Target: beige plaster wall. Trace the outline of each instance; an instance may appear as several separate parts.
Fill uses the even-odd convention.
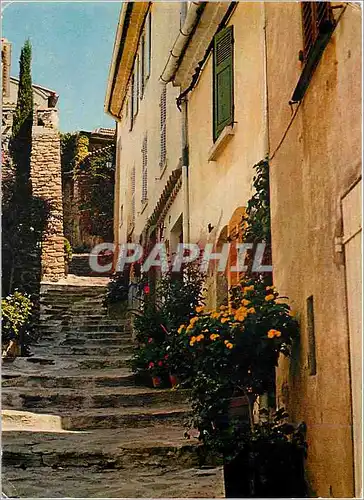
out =
[[[213,110],[212,55],[210,55],[201,73],[198,84],[189,96],[188,111],[190,158],[190,216],[191,238],[193,242],[203,241],[216,242],[223,227],[229,223],[235,209],[246,204],[251,195],[251,185],[253,173],[253,165],[263,158],[265,153],[264,102],[264,77],[263,14],[262,5],[258,3],[239,3],[230,20],[229,24],[234,26],[234,91],[235,113],[234,135],[216,161],[208,161],[209,152],[213,144]],[[209,235],[207,227],[209,223],[215,228]]]
[[[271,162],[272,251],[275,284],[281,293],[288,296],[301,321],[301,340],[291,363],[282,362],[277,382],[279,402],[285,405],[294,421],[304,420],[308,427],[307,439],[309,444],[307,470],[313,496],[330,497],[351,497],[353,493],[353,467],[347,312],[346,308],[344,260],[339,247],[335,247],[335,238],[342,235],[341,198],[361,172],[361,18],[360,11],[348,6],[344,13],[313,77],[293,124],[283,144]],[[266,4],[267,20],[269,119],[270,151],[273,152],[281,139],[291,118],[292,110],[288,104],[301,72],[298,54],[302,48],[301,9],[299,3],[268,3]],[[307,363],[308,350],[306,300],[311,294],[314,298],[317,368],[317,375],[309,375]],[[338,8],[334,11],[336,18],[340,12]]]

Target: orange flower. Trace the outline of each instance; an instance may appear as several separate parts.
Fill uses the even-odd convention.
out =
[[[215,340],[219,338],[221,336],[218,334],[211,334],[210,336],[210,340],[214,341]]]
[[[196,341],[199,342],[204,339],[204,335],[202,334],[201,334],[196,337]]]
[[[178,329],[178,334],[181,334],[183,330],[185,327],[185,326],[183,323]]]
[[[251,291],[255,290],[254,289],[254,285],[249,285],[251,286],[244,287],[243,290],[244,293]]]
[[[255,308],[253,307],[252,307],[248,309],[247,312],[247,313],[251,314],[255,314],[256,312]]]
[[[275,298],[273,294],[270,294],[266,296],[265,299],[267,301],[275,300],[273,299]]]
[[[250,303],[250,301],[246,299],[242,299],[244,300],[241,300],[241,304],[244,306],[248,306]]]
[[[199,313],[203,312],[204,308],[203,306],[199,306],[195,308],[195,310],[198,314]]]
[[[223,305],[222,305],[218,308],[222,311],[223,311],[227,309],[227,306]]]
[[[221,319],[221,323],[225,323],[229,321],[229,318],[228,317],[224,317]]]
[[[267,335],[269,339],[270,338],[279,337],[281,336],[281,332],[277,330],[273,329],[269,330]]]
[[[197,340],[195,336],[193,336],[193,338],[192,336],[189,343],[191,347],[192,346],[193,346],[196,341]]]

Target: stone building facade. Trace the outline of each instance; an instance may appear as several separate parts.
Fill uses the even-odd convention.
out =
[[[64,251],[63,222],[60,147],[58,112],[56,108],[58,97],[55,91],[46,88],[39,85],[33,84],[33,99],[34,103],[31,158],[31,173],[32,195],[48,202],[51,208],[47,231],[42,242],[41,277],[44,280],[56,281],[63,277],[65,272]],[[2,86],[3,90],[2,99],[2,144],[1,148],[2,160],[9,158],[8,146],[12,131],[13,115],[16,108],[19,80],[14,77],[10,76],[11,66],[11,43],[2,38]]]

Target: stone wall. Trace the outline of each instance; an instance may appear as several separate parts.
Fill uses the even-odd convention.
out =
[[[63,224],[62,190],[60,154],[60,140],[57,128],[52,128],[50,124],[57,124],[57,116],[48,117],[50,110],[48,110],[47,121],[48,127],[42,126],[34,126],[32,137],[31,174],[33,196],[41,198],[50,202],[51,206],[51,215],[48,224],[48,228],[42,244],[42,255],[41,259],[42,273],[42,281],[56,281],[64,277],[65,273]],[[56,110],[52,110],[53,115],[57,113]]]

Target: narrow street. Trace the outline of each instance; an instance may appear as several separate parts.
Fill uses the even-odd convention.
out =
[[[133,347],[130,321],[110,319],[102,305],[107,278],[77,277],[71,276],[57,284],[44,285],[41,300],[41,338],[37,345],[32,346],[33,357],[18,358],[12,363],[4,363],[2,396],[3,412],[3,493],[13,497],[148,497],[153,490],[153,497],[223,497],[222,472],[220,468],[200,467],[199,446],[184,439],[183,423],[189,410],[184,392],[168,389],[153,389],[136,385],[127,364]]]

